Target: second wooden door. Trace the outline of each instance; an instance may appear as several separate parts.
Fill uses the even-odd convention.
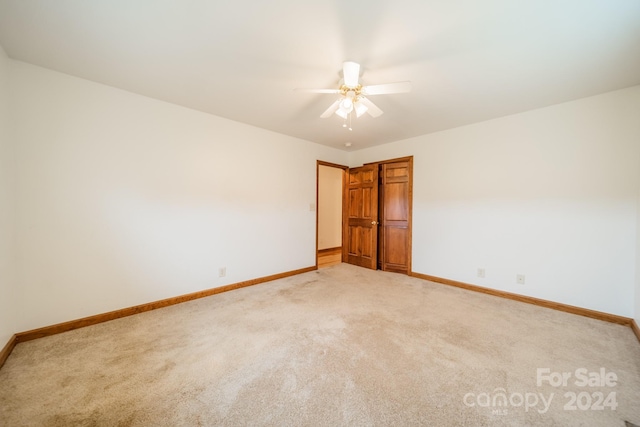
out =
[[[386,271],[390,271],[408,274],[410,270],[411,208],[410,204],[411,198],[411,187],[410,183],[411,173],[411,161],[402,161],[400,162],[384,163],[380,165],[379,206],[379,222],[380,220],[378,255],[379,269]]]

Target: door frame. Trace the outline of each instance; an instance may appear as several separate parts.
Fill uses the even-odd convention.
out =
[[[341,261],[344,262],[346,254],[345,244],[346,238],[344,223],[348,220],[348,212],[345,206],[347,202],[348,193],[347,192],[347,180],[349,167],[342,165],[319,160],[316,160],[316,220],[315,253],[315,268],[318,269],[318,255],[319,233],[319,189],[320,183],[319,174],[320,166],[330,167],[340,169],[342,170],[342,223],[341,244],[342,250]]]
[[[351,167],[324,161],[316,160],[316,231],[315,254],[315,268],[318,268],[318,224],[319,174],[319,165],[342,169],[342,243],[342,254],[341,261],[346,262],[348,256],[345,244],[348,238],[348,189],[348,172]],[[409,229],[407,247],[408,260],[407,261],[407,275],[411,275],[412,271],[412,244],[413,228],[412,224],[413,214],[413,155],[402,157],[389,159],[380,161],[365,163],[362,166],[368,165],[401,162],[409,162],[409,187],[408,193],[409,210],[408,219]]]

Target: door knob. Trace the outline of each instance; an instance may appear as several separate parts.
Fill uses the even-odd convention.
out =
[[[371,223],[372,225],[376,225],[380,223],[376,221],[372,221]]]

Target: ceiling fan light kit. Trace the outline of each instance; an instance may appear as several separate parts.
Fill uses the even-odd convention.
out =
[[[347,127],[347,118],[349,121],[349,130],[352,130],[351,125],[351,116],[355,111],[356,119],[366,113],[375,118],[383,114],[383,111],[365,96],[398,93],[405,93],[411,91],[411,86],[410,82],[400,82],[369,86],[363,86],[359,83],[360,65],[351,61],[343,62],[343,76],[342,83],[338,89],[315,89],[303,90],[307,92],[339,94],[339,98],[327,108],[320,117],[327,118],[335,114],[344,119],[343,127]]]
[[[368,111],[368,107],[361,102],[355,104],[356,117],[360,117],[363,114]]]

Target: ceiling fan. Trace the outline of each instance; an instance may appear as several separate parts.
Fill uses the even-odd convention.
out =
[[[343,63],[343,78],[339,83],[339,89],[295,89],[298,91],[315,93],[336,94],[340,95],[338,99],[326,109],[320,118],[328,118],[334,113],[344,119],[350,118],[352,113],[359,117],[366,112],[373,117],[378,117],[384,112],[368,99],[368,96],[398,93],[405,93],[411,91],[411,85],[408,81],[366,86],[362,86],[359,82],[360,66],[358,63],[348,61]]]

